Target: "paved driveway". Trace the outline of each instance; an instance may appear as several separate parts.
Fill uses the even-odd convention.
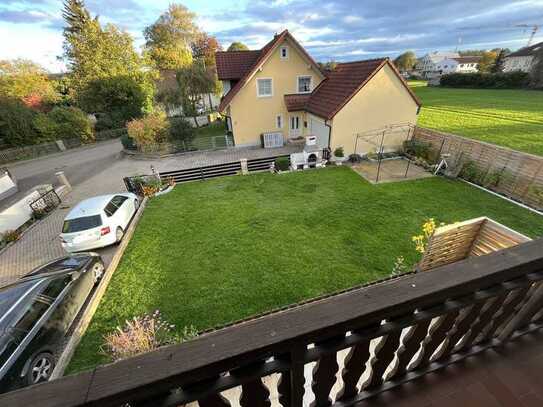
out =
[[[126,176],[149,174],[151,165],[160,171],[190,168],[235,161],[244,158],[251,159],[286,154],[300,150],[301,146],[288,146],[279,149],[243,148],[209,152],[198,152],[151,160],[142,160],[120,157],[120,143],[116,141],[81,150],[68,152],[30,162],[22,163],[10,167],[10,171],[15,174],[20,184],[31,187],[36,184],[53,181],[55,171],[64,170],[73,187],[73,191],[63,199],[61,206],[46,218],[27,231],[19,241],[0,253],[0,286],[7,284],[23,276],[36,267],[65,254],[58,238],[64,218],[74,204],[91,196],[126,191],[122,178]],[[116,245],[108,248],[97,250],[108,265],[115,252]]]

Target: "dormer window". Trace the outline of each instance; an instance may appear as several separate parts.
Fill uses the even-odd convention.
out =
[[[280,58],[284,60],[287,60],[288,58],[288,48],[287,46],[284,46],[280,47]]]
[[[312,85],[312,77],[310,76],[298,76],[297,80],[298,80],[297,89],[298,87],[298,93],[309,93],[313,90],[311,89]]]

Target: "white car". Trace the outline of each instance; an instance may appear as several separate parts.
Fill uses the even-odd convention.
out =
[[[114,244],[121,241],[125,231],[138,208],[139,204],[137,195],[130,193],[117,194],[98,196],[81,201],[69,212],[64,221],[62,232],[60,236],[62,247],[68,252],[84,251]]]

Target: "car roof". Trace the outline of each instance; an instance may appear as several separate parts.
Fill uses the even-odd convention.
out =
[[[68,214],[65,219],[71,219],[101,214],[103,210],[107,204],[114,196],[124,194],[110,194],[108,195],[103,195],[90,198],[84,200],[78,203]]]

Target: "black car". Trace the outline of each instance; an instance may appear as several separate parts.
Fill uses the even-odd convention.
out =
[[[48,380],[53,370],[55,363],[54,354],[95,284],[99,281],[104,271],[104,265],[99,255],[94,253],[81,253],[58,259],[38,268],[13,284],[0,288],[0,393]]]

